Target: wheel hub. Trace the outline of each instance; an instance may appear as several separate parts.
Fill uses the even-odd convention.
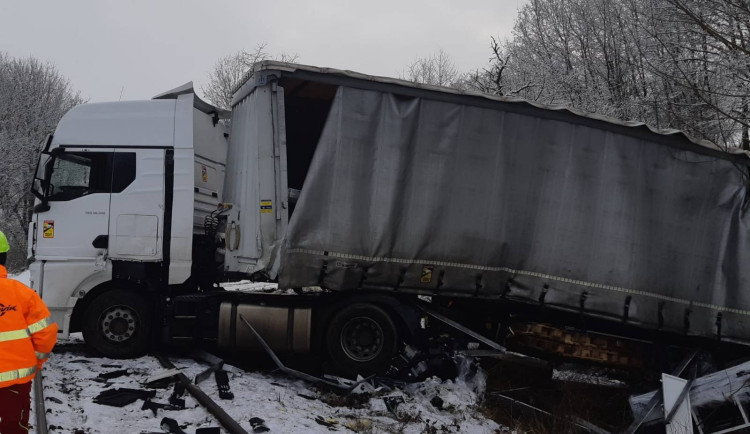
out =
[[[358,317],[350,320],[344,325],[341,335],[341,346],[346,355],[352,359],[361,362],[367,362],[376,358],[382,350],[384,337],[382,328],[377,322],[370,318],[366,317]]]
[[[127,340],[133,336],[136,330],[138,316],[132,309],[127,306],[113,306],[105,311],[100,318],[100,327],[103,334],[109,341],[116,342],[122,342]]]

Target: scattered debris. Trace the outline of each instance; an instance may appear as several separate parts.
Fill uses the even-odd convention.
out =
[[[439,410],[443,410],[443,406],[444,402],[438,395],[435,395],[430,401],[430,402],[435,408]]]
[[[697,378],[687,384],[685,392],[680,394],[678,401],[685,395],[689,401],[689,405],[695,421],[701,428],[703,432],[709,432],[732,428],[737,429],[750,428],[750,421],[745,416],[747,412],[747,406],[750,401],[750,361]],[[664,422],[664,414],[660,411],[651,411],[653,401],[660,402],[663,393],[658,390],[629,398],[631,409],[636,420],[641,420],[644,425]]]
[[[143,404],[140,410],[152,410],[154,417],[156,417],[159,409],[168,410],[182,410],[186,407],[182,406],[178,406],[173,404],[154,402],[149,399],[145,399]]]
[[[101,382],[105,382],[108,380],[120,377],[131,374],[131,371],[128,369],[119,369],[121,370],[112,371],[104,373],[99,374],[95,380]]]
[[[154,398],[157,392],[153,391],[147,391],[129,388],[118,388],[116,389],[109,389],[102,392],[92,400],[97,404],[118,407],[123,407],[136,401],[141,398],[145,400]]]
[[[162,419],[162,420],[160,425],[161,429],[171,434],[187,434],[180,427],[177,421],[170,418],[166,417]]]
[[[202,350],[197,350],[194,354],[195,358],[211,365],[216,365],[220,363],[222,364],[222,369],[228,372],[236,374],[241,374],[245,371],[241,369],[229,364],[225,363],[224,360],[214,355]]]
[[[271,430],[265,425],[265,421],[262,419],[258,417],[254,417],[249,420],[249,421],[254,433],[255,433],[267,432]]]
[[[219,406],[198,387],[192,383],[184,373],[180,372],[174,377],[183,384],[188,392],[215,417],[230,434],[246,434],[247,432],[241,427],[237,421],[227,414],[225,410]],[[169,359],[157,353],[156,358],[163,367],[170,370],[175,370],[176,368]]]
[[[53,397],[45,397],[45,400],[53,402],[58,404],[62,404],[63,402],[63,401],[57,398]]]
[[[234,398],[234,394],[230,390],[227,372],[222,370],[218,370],[214,372],[217,386],[220,398],[226,400],[231,400]]]
[[[152,383],[156,383],[160,381],[160,380],[164,380],[169,379],[169,382],[173,381],[173,378],[182,372],[178,369],[170,369],[158,373],[151,376],[146,379],[145,384],[152,385]]]
[[[184,394],[186,389],[184,384],[178,381],[179,382],[175,382],[173,393],[169,396],[168,402],[173,405],[180,407],[184,409],[186,404],[184,399],[182,397]]]
[[[355,432],[368,432],[372,431],[373,425],[372,421],[369,419],[355,419],[355,420],[344,422],[343,426]]]
[[[334,419],[325,419],[320,416],[315,416],[317,417],[313,420],[317,423],[328,428],[332,431],[338,430],[334,427],[339,423]]]
[[[218,427],[204,427],[202,428],[197,428],[195,434],[220,434],[221,432],[220,428]]]
[[[382,398],[388,411],[395,415],[396,415],[396,410],[401,403],[402,405],[405,401],[404,397],[400,395],[396,396],[389,396]]]
[[[222,368],[223,361],[221,361],[212,365],[208,368],[195,376],[194,381],[193,381],[196,385],[199,384],[210,377],[212,373],[216,372]]]
[[[506,348],[494,341],[485,337],[462,325],[436,312],[430,308],[425,303],[421,303],[417,306],[427,314],[451,327],[473,338],[502,353],[506,352]]]

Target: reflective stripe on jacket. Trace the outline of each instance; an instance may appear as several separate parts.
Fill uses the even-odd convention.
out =
[[[47,359],[56,342],[58,329],[56,324],[51,320],[49,311],[37,293],[20,282],[7,278],[7,271],[4,266],[0,266],[0,388],[31,381],[37,371]]]

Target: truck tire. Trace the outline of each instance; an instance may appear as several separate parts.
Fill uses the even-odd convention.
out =
[[[358,375],[366,376],[378,373],[383,373],[389,366],[398,349],[399,337],[399,332],[393,320],[387,312],[380,307],[369,303],[357,303],[345,307],[332,318],[328,326],[326,336],[326,344],[328,356],[328,370],[340,375],[351,377]]]
[[[143,297],[132,291],[117,289],[100,294],[90,303],[84,315],[82,332],[86,343],[96,352],[104,356],[112,358],[132,358],[144,355],[148,351],[150,340],[150,314],[148,305]]]

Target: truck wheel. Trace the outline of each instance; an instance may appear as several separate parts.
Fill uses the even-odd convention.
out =
[[[377,373],[383,373],[389,366],[392,359],[396,355],[399,338],[398,330],[390,316],[381,308],[375,305],[367,303],[357,303],[344,308],[332,318],[327,330],[327,344],[328,356],[331,370],[336,373],[351,377],[358,375],[366,376]]]
[[[83,335],[86,342],[92,349],[106,357],[117,358],[131,358],[143,355],[148,351],[150,337],[150,318],[148,305],[141,296],[131,291],[117,289],[101,294],[91,302],[85,313],[83,329]]]

